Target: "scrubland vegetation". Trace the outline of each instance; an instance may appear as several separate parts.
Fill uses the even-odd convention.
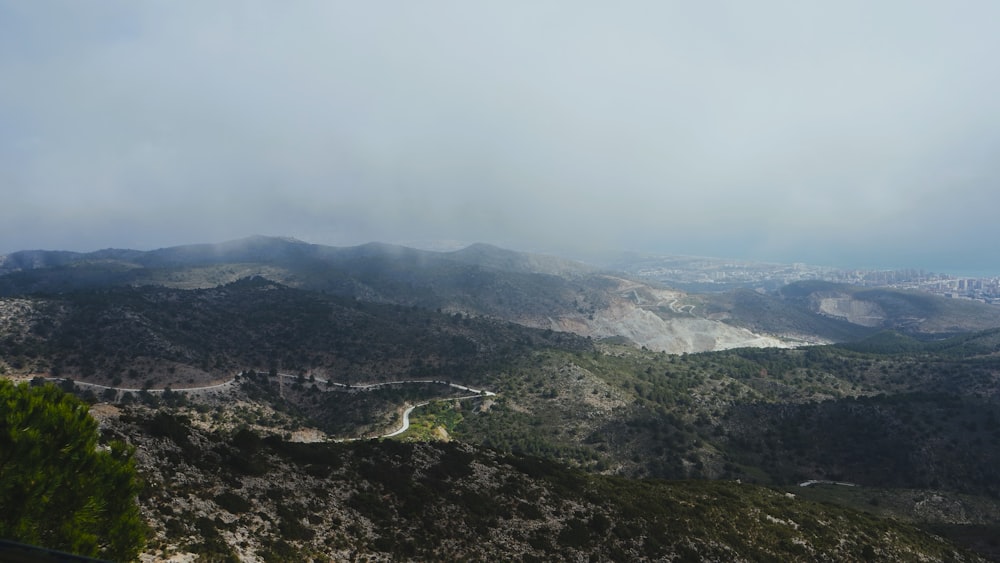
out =
[[[597,339],[514,324],[492,316],[299,289],[257,277],[208,288],[102,286],[0,298],[0,373],[36,381],[36,399],[73,418],[86,450],[138,472],[139,481],[115,481],[129,492],[115,497],[129,522],[145,525],[122,537],[146,536],[148,554],[198,553],[204,560],[413,559],[485,560],[500,552],[509,560],[860,560],[976,560],[927,529],[995,558],[1000,519],[1000,405],[1000,330],[937,336],[865,329],[866,337],[838,345],[673,355],[637,347],[621,338]],[[24,482],[4,478],[3,506],[9,538],[126,560],[139,543],[121,548],[86,539],[111,533],[87,528],[66,540],[14,520]],[[99,483],[79,486],[80,524],[107,526],[87,514],[113,493]],[[786,317],[798,328],[821,325],[828,335],[851,327],[777,308],[769,324]],[[361,384],[420,379],[451,382],[496,393],[456,401],[462,392],[446,385],[429,383],[363,388]],[[517,297],[517,310],[530,306],[531,285],[506,288],[491,305]],[[392,439],[368,440],[397,428],[405,405],[426,404],[412,412],[409,431]],[[380,280],[379,291],[399,285],[406,268],[396,268]],[[99,428],[80,407],[46,380],[90,403]],[[601,300],[592,286],[577,296],[585,313]],[[856,487],[798,487],[808,480],[849,482]],[[32,501],[36,517],[49,518],[53,505]],[[36,453],[59,448],[41,441],[22,446]],[[904,312],[929,304],[904,298],[897,305]],[[3,416],[10,417],[25,410],[13,398]],[[751,307],[751,295],[718,308]],[[141,481],[137,512],[125,511],[134,496]],[[224,383],[212,392],[178,391]],[[28,463],[45,461],[25,452],[15,457]],[[514,283],[495,274],[481,283]],[[70,483],[53,473],[57,489]],[[798,300],[794,287],[782,302]]]

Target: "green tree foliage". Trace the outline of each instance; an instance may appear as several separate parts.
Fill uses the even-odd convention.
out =
[[[87,405],[52,385],[32,386],[0,380],[0,537],[89,556],[125,561],[135,559],[144,543],[145,526],[141,519],[136,501],[139,486],[133,462],[133,449],[122,442],[112,442],[106,447],[98,446],[97,422],[89,415]]]

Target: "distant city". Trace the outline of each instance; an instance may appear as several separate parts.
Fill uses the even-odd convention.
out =
[[[865,286],[886,286],[895,288],[919,290],[937,294],[947,297],[977,300],[993,304],[1000,304],[1000,277],[981,278],[961,277],[945,274],[928,273],[921,270],[897,270],[889,271],[852,270],[840,272],[840,277],[830,280]]]
[[[696,257],[644,257],[624,263],[617,263],[616,267],[642,278],[685,289],[707,291],[723,291],[737,286],[771,290],[797,281],[818,280],[868,287],[888,287],[928,292],[951,298],[976,300],[992,304],[1000,304],[1000,276],[988,277],[965,277],[913,269],[889,270],[855,269],[848,270],[803,264],[779,264]]]

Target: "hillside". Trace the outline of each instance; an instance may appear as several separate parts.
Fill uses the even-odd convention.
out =
[[[289,288],[255,277],[209,290],[182,290],[148,286],[139,288],[124,287],[49,296],[0,300],[0,368],[23,373],[41,372],[115,385],[127,380],[135,388],[148,380],[157,386],[199,384],[246,369],[269,370],[273,365],[292,372],[316,372],[340,382],[432,373],[447,376],[481,370],[492,362],[540,346],[582,347],[587,341],[570,334],[535,330],[491,319],[440,314],[413,307],[368,303]]]
[[[27,251],[0,258],[0,296],[52,295],[112,287],[156,286],[179,289],[209,289],[257,275],[289,287],[360,300],[506,320],[531,327],[564,331],[600,339],[620,339],[658,351],[685,353],[745,347],[777,347],[856,340],[884,327],[919,334],[952,333],[1000,326],[1000,307],[887,290],[859,290],[845,286],[793,285],[770,294],[738,289],[730,293],[698,295],[637,281],[629,276],[554,257],[516,252],[479,243],[455,252],[433,252],[376,243],[344,248],[315,245],[284,238],[254,237],[220,244],[177,247],[145,252],[109,249],[90,253]]]
[[[893,330],[919,336],[938,337],[968,331],[984,330],[1000,326],[1000,307],[969,300],[951,299],[931,294],[885,288],[867,288],[816,281],[793,283],[770,293],[741,289],[722,294],[703,295],[706,316],[723,319],[732,324],[757,331],[837,342],[858,340],[882,330]]]
[[[337,488],[371,479],[364,463],[346,473],[314,467],[316,461],[289,460],[287,451],[334,451],[346,461],[366,446],[364,457],[391,455],[385,470],[413,474],[409,490],[442,514],[456,511],[463,522],[486,518],[462,498],[481,484],[428,500],[423,463],[457,447],[473,474],[510,475],[539,463],[543,474],[573,475],[621,500],[579,499],[588,490],[539,487],[553,506],[526,524],[515,512],[491,516],[521,526],[501,532],[517,555],[570,554],[606,544],[606,558],[682,554],[682,544],[723,559],[728,551],[808,558],[797,548],[762,540],[759,553],[747,537],[676,541],[663,535],[650,542],[650,521],[627,524],[645,532],[620,535],[579,528],[636,510],[635,486],[670,506],[699,486],[713,499],[737,495],[730,509],[754,514],[773,489],[799,494],[803,481],[847,481],[874,503],[839,494],[833,500],[857,509],[930,527],[994,557],[988,541],[1000,530],[1000,432],[1000,330],[953,335],[924,333],[920,326],[953,330],[963,309],[923,296],[813,284],[788,285],[780,294],[745,292],[710,299],[643,284],[608,273],[590,273],[555,263],[548,274],[531,258],[479,245],[459,259],[381,244],[336,250],[271,238],[236,244],[236,250],[209,246],[145,253],[102,251],[118,268],[57,255],[62,264],[0,275],[1,283],[65,283],[59,291],[23,292],[0,298],[0,376],[50,380],[94,403],[111,434],[140,445],[152,492],[188,498],[183,517],[145,503],[163,546],[221,553],[321,553],[327,556],[344,546],[373,553],[434,553],[406,542],[410,535],[476,558],[481,551],[432,521],[403,526],[395,520],[413,506],[370,514],[343,508],[341,519],[391,522],[405,532],[386,538],[368,525],[345,531],[324,520],[327,508],[312,506],[291,523],[279,511],[277,470],[310,481],[336,474]],[[767,325],[807,340],[820,334],[844,344],[794,348],[743,348],[679,355],[664,352],[730,347],[758,335]],[[210,287],[204,273],[234,275],[265,266],[275,275],[250,277]],[[892,321],[895,331],[856,322],[878,308],[887,319],[925,319],[921,323]],[[394,439],[409,444],[336,442],[385,435],[400,428],[406,410],[410,427]],[[666,484],[638,479],[741,481],[751,495],[725,484]],[[254,534],[283,529],[302,541],[257,541]],[[230,262],[212,263],[221,253],[264,262],[237,268]],[[706,537],[703,528],[667,527],[683,537]],[[384,499],[398,493],[369,482],[363,489]],[[548,312],[541,326],[530,326],[535,305]],[[827,545],[818,537],[801,537],[790,545]],[[503,489],[490,494],[514,494],[516,508],[528,492]],[[663,339],[661,346],[635,346],[651,334]],[[568,305],[563,292],[573,295],[575,311],[554,315]],[[823,299],[858,300],[869,305],[831,304]],[[709,513],[704,526],[717,526],[722,513]],[[491,391],[458,400],[465,388]],[[307,279],[327,280],[321,289],[308,289]],[[758,333],[737,325],[757,322]],[[337,265],[317,256],[339,255]],[[208,475],[229,463],[219,479]],[[233,534],[244,525],[258,532]],[[515,310],[528,316],[511,323]]]
[[[794,494],[730,482],[689,482],[636,481],[583,473],[532,457],[505,454],[461,444],[435,443],[361,442],[341,444],[293,444],[276,437],[262,438],[250,430],[206,431],[182,416],[133,408],[122,411],[106,410],[101,417],[105,435],[126,437],[140,445],[140,469],[151,486],[141,504],[155,532],[151,549],[163,556],[193,551],[212,560],[275,561],[354,558],[483,561],[501,559],[528,561],[722,559],[730,561],[781,560],[796,561],[878,559],[892,562],[915,559],[974,561],[978,559],[919,529],[857,512],[799,499]]]
[[[213,289],[124,288],[4,301],[0,370],[10,375],[71,377],[84,398],[173,409],[214,432],[231,432],[243,424],[265,435],[320,439],[380,435],[395,427],[403,405],[435,400],[411,414],[411,428],[403,440],[456,440],[510,454],[538,456],[596,473],[634,478],[721,479],[790,487],[807,480],[842,480],[868,487],[970,495],[996,505],[1000,444],[997,431],[1000,367],[996,330],[929,343],[885,333],[851,345],[796,349],[746,349],[678,356],[593,341],[560,332],[394,305],[366,303],[294,289],[256,278]],[[418,378],[455,381],[497,393],[477,402],[450,401],[440,389],[388,388],[360,393],[337,386]],[[149,392],[144,389],[187,388],[228,381],[237,373],[239,394],[223,400],[238,409],[208,416],[218,405],[217,393]],[[973,524],[948,514],[932,523],[967,526]],[[134,389],[125,394],[86,386],[83,382]],[[993,531],[999,522],[987,519],[976,524]]]
[[[106,290],[0,300],[0,373],[70,378],[108,386],[133,388],[192,387],[225,381],[243,370],[279,371],[344,384],[423,378],[453,380],[499,393],[488,414],[454,412],[446,431],[469,441],[565,459],[585,467],[629,475],[677,478],[716,477],[761,479],[760,467],[771,483],[825,478],[852,457],[878,450],[860,466],[909,462],[911,470],[893,473],[884,468],[858,481],[875,486],[939,487],[991,495],[996,441],[988,432],[994,418],[1000,360],[994,356],[996,331],[931,343],[882,334],[841,348],[749,349],[681,356],[592,341],[561,331],[534,329],[489,318],[440,313],[411,306],[369,303],[286,287],[259,277],[212,289],[194,290],[119,287]],[[325,430],[340,435],[357,416],[318,402],[325,394],[277,397],[265,387],[260,396],[282,408],[296,408]],[[915,432],[897,452],[850,431],[901,425]],[[846,447],[824,439],[801,451],[801,441],[829,426],[839,429]],[[960,463],[971,475],[944,469],[958,446],[970,456]],[[860,426],[839,422],[870,410],[879,416]],[[790,416],[803,436],[777,439]],[[923,430],[911,421],[915,418],[937,421]]]
[[[997,309],[975,301],[959,299],[952,299],[925,293],[884,288],[866,288],[820,282],[799,282],[781,288],[777,293],[783,300],[834,319],[839,319],[858,325],[916,333],[930,334],[982,330],[996,327]]]

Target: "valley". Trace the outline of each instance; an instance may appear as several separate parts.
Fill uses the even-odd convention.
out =
[[[31,266],[0,275],[0,375],[34,385],[55,384],[90,404],[104,441],[120,440],[136,446],[135,464],[146,486],[138,501],[150,530],[143,558],[265,561],[349,559],[484,560],[497,552],[523,561],[598,559],[978,560],[997,557],[1000,499],[1000,315],[990,305],[910,292],[802,280],[769,292],[743,289],[721,294],[689,293],[579,264],[480,245],[451,254],[373,245],[343,249],[258,237],[223,245],[77,256],[33,254]]]
[[[256,377],[246,372],[242,372],[236,376],[220,383],[198,387],[130,388],[116,387],[81,381],[73,381],[65,378],[35,377],[30,380],[33,385],[53,384],[88,397],[98,396],[107,403],[126,403],[134,401],[136,395],[147,395],[168,403],[230,399],[237,399],[235,388],[239,386],[241,377]],[[453,401],[496,396],[494,392],[473,389],[457,383],[437,380],[409,380],[368,383],[345,384],[310,377],[311,389],[316,392],[333,392],[351,390],[363,392],[393,387],[422,386],[428,385],[450,387],[469,394],[450,398],[446,393],[441,393],[441,397],[403,407],[399,428],[374,438],[387,438],[402,434],[409,429],[409,417],[414,409],[428,405],[435,401],[449,400]],[[284,381],[290,381],[289,386],[302,387],[304,377],[278,373],[274,376],[278,379],[279,396],[284,397]],[[292,441],[297,441],[294,435],[309,436],[308,441],[323,441],[333,438],[318,430],[301,428],[294,431]],[[361,439],[346,437],[334,441],[347,441]],[[28,381],[24,377],[11,379],[15,381]],[[173,395],[180,395],[183,399],[174,398]]]
[[[569,2],[177,2],[0,0],[0,563],[697,563],[1000,563],[1000,75],[992,70],[1000,48],[1000,2]]]

